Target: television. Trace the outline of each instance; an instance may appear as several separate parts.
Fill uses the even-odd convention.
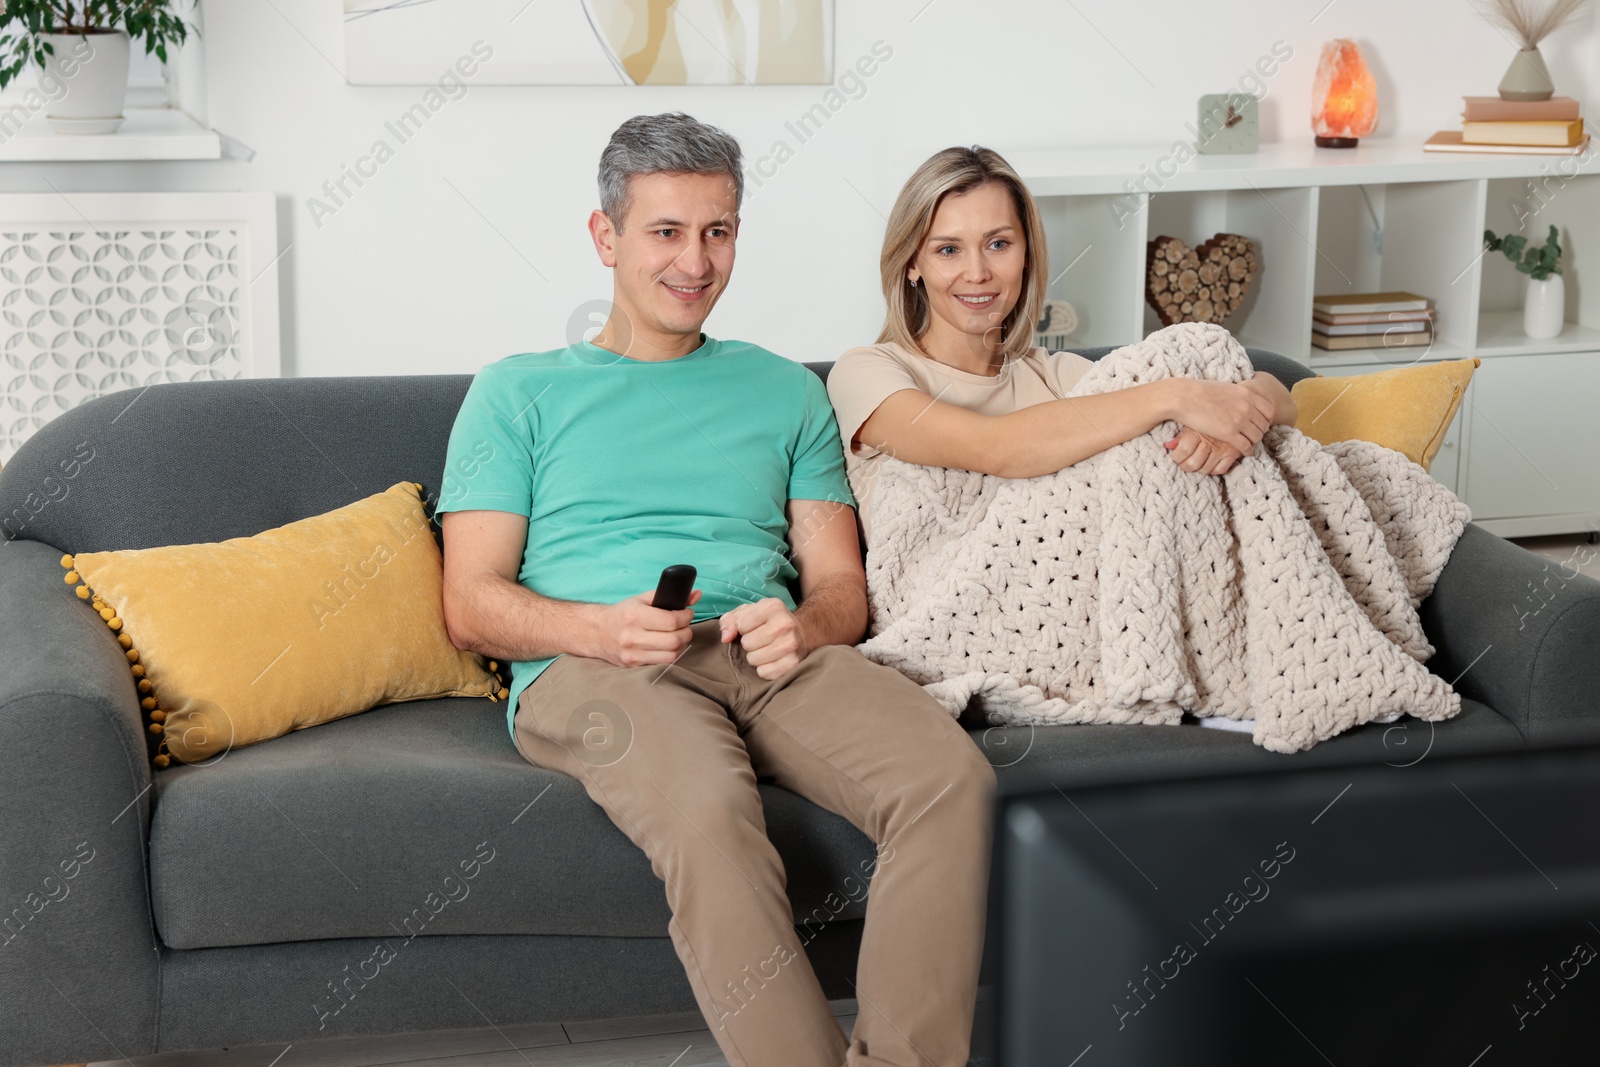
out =
[[[1474,1067],[1600,1062],[1600,747],[1578,747],[1422,760],[1413,764],[1299,768],[1285,755],[1283,771],[1081,787],[1002,776],[997,810],[984,970],[972,1062],[983,1067],[1185,1067],[1203,1065]]]

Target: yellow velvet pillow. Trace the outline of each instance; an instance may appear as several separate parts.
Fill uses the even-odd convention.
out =
[[[66,582],[95,607],[126,651],[156,745],[155,765],[197,760],[390,703],[450,696],[507,697],[496,663],[452,646],[441,611],[442,559],[420,500],[420,484],[404,482],[350,505],[255,535],[208,543],[63,556]]]
[[[1477,357],[1389,369],[1356,376],[1320,376],[1297,381],[1289,391],[1299,410],[1294,428],[1324,444],[1353,439],[1369,441],[1400,452],[1428,470],[1456,413],[1475,369],[1481,364]]]

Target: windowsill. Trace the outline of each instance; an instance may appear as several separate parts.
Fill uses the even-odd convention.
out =
[[[42,111],[35,113],[18,129],[10,118],[17,113],[7,105],[23,106],[16,101],[0,102],[0,162],[178,160],[221,159],[220,135],[204,127],[186,113],[174,108],[124,106],[124,121],[115,133],[100,135],[68,135],[56,133]]]

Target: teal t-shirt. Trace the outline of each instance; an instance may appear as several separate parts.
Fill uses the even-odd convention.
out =
[[[663,566],[682,563],[695,565],[702,597],[694,607],[694,622],[717,617],[739,605],[774,596],[795,608],[787,583],[797,575],[788,554],[786,504],[789,499],[831,500],[854,506],[835,418],[822,381],[805,366],[748,343],[717,340],[703,335],[699,349],[667,361],[638,361],[585,342],[554,351],[513,355],[487,365],[474,378],[453,425],[436,511],[497,510],[528,516],[528,534],[518,581],[543,596],[609,604],[654,589]],[[507,718],[513,736],[518,697],[555,657],[512,663]]]

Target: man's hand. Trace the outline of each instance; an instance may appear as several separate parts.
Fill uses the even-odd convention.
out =
[[[1178,435],[1165,443],[1173,459],[1186,471],[1220,475],[1230,469],[1242,456],[1237,450],[1189,427],[1182,427]]]
[[[721,641],[726,644],[738,637],[749,662],[763,679],[774,680],[796,667],[810,651],[799,621],[780,598],[769,597],[755,602],[741,605],[721,616]]]
[[[601,609],[598,630],[598,643],[595,657],[621,667],[673,663],[692,640],[693,605],[700,599],[702,591],[697,588],[690,593],[689,606],[674,612],[651,606],[654,590],[636,595]]]

